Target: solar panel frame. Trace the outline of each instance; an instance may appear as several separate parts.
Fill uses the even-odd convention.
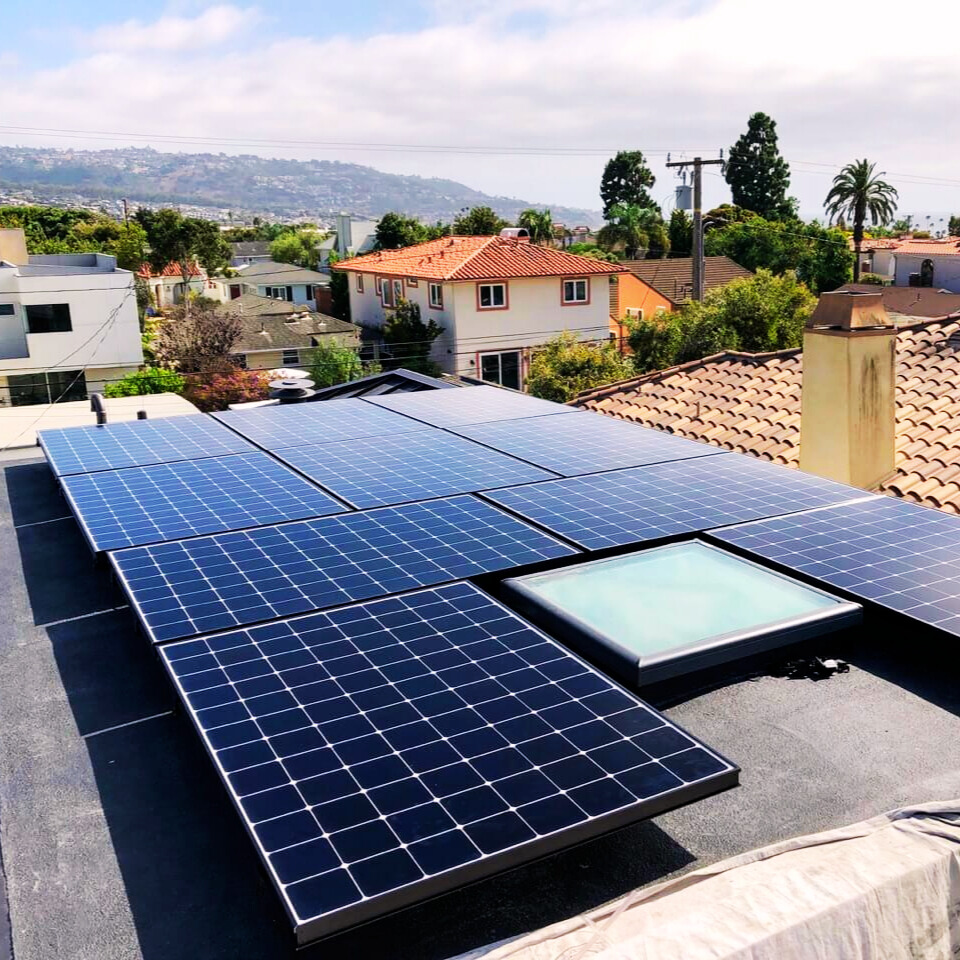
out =
[[[97,552],[347,512],[346,506],[263,451],[66,476],[62,477],[60,485],[76,519],[93,551]]]
[[[736,785],[739,768],[470,583],[455,584],[161,647],[160,656],[281,898],[299,945]]]
[[[764,520],[708,532],[706,536],[719,545],[811,579],[954,636],[960,636],[960,519],[941,511],[889,497],[880,496],[797,515]]]
[[[725,453],[718,456],[665,463],[570,478],[482,493],[484,498],[591,552],[700,532],[717,527],[851,500],[865,496],[864,491],[740,454]]]
[[[38,431],[38,441],[54,473],[59,477],[69,475],[254,452],[256,447],[208,415],[199,413],[167,418],[50,429]]]
[[[154,644],[280,618],[494,572],[577,555],[574,548],[472,495],[402,505],[108,552],[113,567],[149,639]]]
[[[358,509],[425,500],[552,479],[557,475],[448,432],[429,428],[429,433],[414,433],[284,449],[273,452],[279,459]]]
[[[284,448],[407,433],[422,432],[434,429],[429,425],[356,398],[346,398],[320,402],[311,402],[218,412],[213,414],[218,421],[256,445],[271,452]]]
[[[566,477],[577,476],[636,466],[726,454],[725,449],[611,417],[586,411],[581,417],[569,418],[541,417],[530,419],[500,421],[451,427],[452,432]]]
[[[363,398],[364,402],[377,405],[438,427],[449,428],[460,425],[498,420],[507,420],[563,414],[583,414],[582,410],[492,386],[471,386],[454,390],[428,391],[388,394]]]

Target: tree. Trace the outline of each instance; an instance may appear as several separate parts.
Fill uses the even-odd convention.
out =
[[[566,251],[570,253],[606,262],[616,263],[620,261],[620,257],[613,251],[604,250],[596,244],[592,243],[574,243],[566,247]]]
[[[779,152],[775,121],[765,114],[758,112],[750,117],[747,130],[731,148],[724,168],[725,178],[731,188],[734,204],[750,210],[767,219],[792,219],[796,214],[797,200],[787,198],[786,193],[790,183],[789,167]]]
[[[407,217],[395,212],[388,212],[382,216],[375,229],[375,249],[399,249],[425,241],[425,226],[415,218]]]
[[[894,187],[874,174],[876,164],[864,159],[847,164],[835,178],[824,204],[827,215],[832,219],[842,216],[853,223],[853,237],[855,256],[853,271],[854,282],[858,281],[860,272],[861,250],[865,223],[868,215],[872,224],[884,224],[893,218],[897,205],[898,192]]]
[[[948,234],[953,237],[960,236],[960,216],[956,215],[952,215],[949,219],[948,228]]]
[[[285,263],[294,264],[309,270],[315,270],[320,257],[319,243],[320,237],[316,232],[299,230],[294,232],[286,232],[277,237],[271,244],[269,250],[271,259],[279,263]]]
[[[363,368],[356,349],[335,341],[321,341],[309,356],[309,368],[310,378],[318,388],[328,387],[358,379],[363,375]]]
[[[655,177],[648,167],[641,151],[619,151],[606,165],[601,179],[600,194],[603,204],[603,215],[605,220],[610,220],[612,208],[619,205],[655,208],[659,210],[647,190],[655,185]]]
[[[145,231],[150,249],[147,260],[152,269],[159,272],[171,263],[175,263],[180,271],[184,287],[185,303],[189,302],[188,294],[190,280],[194,273],[194,265],[199,263],[210,275],[222,270],[229,264],[231,252],[217,225],[211,221],[198,218],[184,217],[179,211],[167,208],[156,211],[139,208],[135,215],[135,219]]]
[[[388,317],[383,326],[383,340],[392,357],[386,364],[388,369],[404,368],[416,372],[432,375],[438,372],[438,365],[429,359],[433,343],[443,332],[443,328],[432,319],[425,323],[421,320],[421,312],[418,304],[401,299],[392,315]]]
[[[206,373],[210,370],[230,365],[230,357],[242,331],[242,323],[238,314],[213,301],[198,298],[191,304],[189,299],[169,309],[157,330],[152,349],[158,362],[184,373]]]
[[[186,382],[184,377],[174,371],[157,367],[146,367],[144,370],[128,374],[117,381],[106,385],[104,391],[104,396],[108,398],[157,394],[168,392],[178,394],[183,392]]]
[[[633,205],[617,204],[610,208],[608,222],[598,233],[598,241],[601,247],[610,250],[623,247],[626,259],[637,259],[640,255],[641,251],[645,251],[645,258],[652,259],[663,257],[670,247],[669,237],[664,223],[658,211],[652,208]]]
[[[501,218],[488,206],[478,206],[461,212],[455,219],[453,225],[453,234],[463,236],[491,236],[499,234],[501,230],[511,225]]]
[[[554,233],[552,217],[549,209],[539,210],[531,208],[521,212],[518,218],[517,225],[527,230],[533,243],[544,245],[550,243],[553,239]]]
[[[336,318],[351,323],[351,313],[349,289],[349,275],[342,271],[333,270],[332,268],[340,259],[336,251],[331,250],[328,259],[331,277],[330,283],[331,297],[331,314]]]
[[[147,234],[141,225],[135,221],[131,221],[122,227],[114,245],[114,252],[119,268],[136,272],[140,270],[146,259]]]
[[[702,358],[726,350],[742,350],[750,352],[766,352],[801,346],[804,324],[816,305],[816,299],[806,286],[791,273],[779,277],[765,270],[759,270],[754,277],[741,278],[708,293],[702,303],[688,302],[677,313],[648,321],[630,321],[628,342],[634,351],[636,368],[642,372]]]
[[[669,248],[671,257],[690,257],[692,253],[693,227],[692,219],[684,210],[677,208],[672,211],[668,228]]]
[[[629,378],[633,373],[632,362],[620,355],[612,343],[596,344],[579,341],[573,332],[565,331],[539,348],[534,354],[526,382],[527,389],[533,396],[558,402],[568,402],[582,391]]]

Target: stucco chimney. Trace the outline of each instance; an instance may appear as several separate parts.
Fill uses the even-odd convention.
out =
[[[881,294],[838,291],[822,295],[804,330],[800,469],[866,489],[873,489],[895,470],[895,360],[897,332],[884,307]]]
[[[14,265],[25,265],[29,264],[24,231],[18,227],[9,229],[0,229],[0,261],[5,261]]]

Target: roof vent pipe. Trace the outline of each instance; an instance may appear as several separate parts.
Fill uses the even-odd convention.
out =
[[[529,239],[530,235],[528,230],[526,228],[518,227],[509,227],[501,230],[499,235],[501,238],[522,239]]]
[[[315,383],[305,378],[289,378],[270,382],[270,398],[278,400],[281,404],[296,403],[309,399],[317,393],[313,388]]]

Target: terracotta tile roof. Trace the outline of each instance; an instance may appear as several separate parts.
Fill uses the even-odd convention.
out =
[[[791,350],[765,354],[723,353],[581,394],[574,403],[590,409],[790,466],[799,465],[802,364],[802,351]],[[897,341],[897,386],[896,473],[880,487],[881,491],[960,515],[960,398],[956,389],[960,379],[960,319],[929,321],[900,328]]]
[[[894,251],[899,255],[924,256],[960,256],[960,237],[949,237],[938,240],[922,240],[906,239],[899,242]]]
[[[170,262],[160,271],[155,271],[145,262],[137,272],[139,276],[150,279],[164,277],[171,277],[182,278],[182,273],[179,263]],[[200,277],[205,276],[198,263],[194,262],[191,266],[191,276],[196,276]]]
[[[675,303],[680,303],[690,298],[692,291],[692,258],[676,258],[649,260],[628,260],[621,262],[634,276],[646,283]],[[722,286],[737,278],[753,276],[751,272],[726,256],[705,257],[704,286],[705,291]]]
[[[407,276],[431,280],[455,281],[551,276],[574,276],[625,273],[625,267],[514,239],[495,236],[443,238],[397,250],[385,250],[339,262],[333,268],[401,278]]]

